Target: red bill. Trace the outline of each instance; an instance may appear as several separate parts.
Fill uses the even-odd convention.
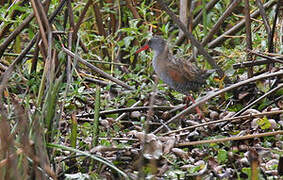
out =
[[[141,52],[142,51],[149,49],[149,45],[147,44],[143,46],[143,47],[136,51],[136,54]]]

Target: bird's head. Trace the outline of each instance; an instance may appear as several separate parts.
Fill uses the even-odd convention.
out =
[[[166,47],[166,41],[160,36],[155,36],[153,37],[141,48],[137,51],[135,52],[138,53],[142,51],[146,50],[150,48],[158,54],[163,52]]]

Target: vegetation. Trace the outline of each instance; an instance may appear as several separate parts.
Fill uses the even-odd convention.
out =
[[[193,1],[179,0],[168,1],[128,0],[118,1],[112,0],[64,1],[25,1],[1,2],[0,13],[0,155],[0,179],[192,179],[280,179],[283,175],[283,109],[282,56],[282,26],[280,10],[281,0],[261,1],[197,0]],[[135,54],[153,35],[159,35],[168,41],[169,48],[177,57],[189,60],[202,69],[217,69],[198,93],[192,93],[197,102],[184,104],[184,95],[171,89],[155,76],[151,62],[154,55],[150,50]],[[197,105],[202,110],[202,118],[194,111]]]

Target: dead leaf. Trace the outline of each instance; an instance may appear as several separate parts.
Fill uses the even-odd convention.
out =
[[[171,151],[179,157],[184,160],[187,160],[188,158],[188,153],[181,149],[177,148],[173,148]]]
[[[166,141],[164,145],[164,149],[163,153],[166,154],[168,154],[173,147],[174,147],[176,140],[176,138],[172,137]]]

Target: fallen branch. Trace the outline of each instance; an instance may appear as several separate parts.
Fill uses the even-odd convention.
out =
[[[62,47],[62,50],[67,54],[72,57],[77,59],[79,62],[85,65],[94,71],[98,73],[104,77],[108,79],[125,88],[131,90],[133,90],[133,88],[128,85],[127,84],[112,76],[106,73],[102,70],[93,65],[85,60],[79,56],[75,54],[69,50],[64,47]]]
[[[195,145],[205,144],[210,143],[219,143],[229,141],[245,140],[248,139],[257,138],[267,136],[283,135],[283,131],[281,130],[279,131],[271,132],[255,134],[243,136],[233,137],[226,138],[222,138],[210,140],[205,140],[189,142],[180,143],[175,146],[176,147],[185,147]]]
[[[251,107],[262,100],[263,99],[271,94],[275,93],[275,92],[283,87],[283,83],[281,84],[280,84],[276,87],[271,90],[260,97],[248,105],[246,106],[242,109],[233,115],[233,117],[235,117],[242,114],[244,112]]]
[[[277,114],[279,114],[283,113],[283,110],[278,110],[280,111],[275,111],[265,112],[257,114],[252,114],[246,115],[235,117],[222,119],[208,122],[196,125],[195,125],[180,129],[171,131],[160,135],[164,136],[169,135],[175,133],[181,132],[186,130],[193,129],[200,127],[206,126],[211,124],[215,124],[225,122],[235,122],[247,119],[248,118],[253,118],[258,117],[269,116]]]
[[[282,63],[283,64],[282,56],[281,59],[279,58],[270,57],[263,54],[262,53],[250,50],[248,50],[249,52],[260,57],[267,59],[273,62],[270,63],[279,62],[277,63]]]
[[[281,57],[275,58],[277,57],[273,57],[267,56],[259,52],[249,50],[247,50],[251,53],[260,57],[264,58],[266,59],[254,60],[256,61],[245,62],[234,64],[233,63],[233,68],[235,69],[249,67],[260,65],[275,63],[275,62],[283,64],[283,61]]]
[[[128,113],[122,113],[119,117],[115,119],[115,122],[118,122],[124,118],[127,114]],[[141,101],[140,100],[138,101],[131,106],[131,108],[135,107],[139,104],[140,104]]]
[[[100,115],[112,114],[128,112],[143,110],[147,110],[151,108],[161,110],[170,110],[176,107],[164,106],[152,106],[154,107],[148,106],[141,106],[139,107],[131,107],[116,109],[101,111],[100,110]],[[78,117],[85,117],[92,116],[95,114],[93,113],[85,113],[87,114],[82,114],[76,116]]]
[[[273,63],[272,61],[265,59],[261,59],[259,60],[252,61],[248,62],[245,62],[233,64],[233,68],[235,69],[244,68],[256,66],[268,64]]]

